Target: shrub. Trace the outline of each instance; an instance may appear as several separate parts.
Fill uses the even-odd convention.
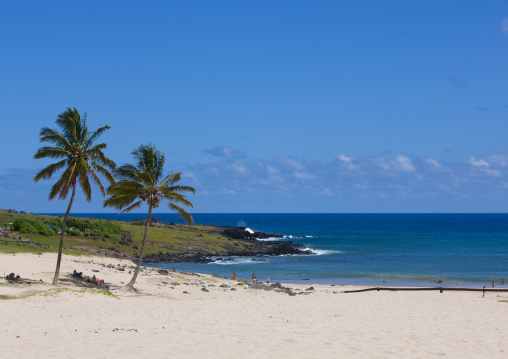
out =
[[[82,234],[79,230],[73,229],[75,230],[67,229],[66,227],[66,231],[65,231],[67,235],[76,236],[81,236]]]
[[[23,234],[31,234],[29,233],[40,234],[46,236],[53,236],[56,232],[51,228],[47,227],[47,225],[41,221],[22,218],[18,218],[13,221],[12,229],[18,231]]]
[[[57,217],[51,217],[47,219],[43,222],[47,225],[50,225],[56,228],[61,229],[63,220]]]
[[[117,236],[121,234],[122,230],[120,226],[109,221],[96,221],[91,223],[89,229],[90,227],[90,235],[95,236],[103,236],[108,238],[112,238]]]
[[[81,218],[69,217],[67,221],[66,227],[73,227],[82,231],[83,231],[87,228],[90,228],[91,224],[90,220]]]

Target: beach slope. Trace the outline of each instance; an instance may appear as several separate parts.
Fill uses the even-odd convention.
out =
[[[5,276],[13,271],[24,280],[14,281],[0,280],[0,349],[0,358],[136,358],[140,357],[211,358],[336,358],[345,356],[349,358],[507,358],[508,351],[508,295],[476,292],[383,292],[341,293],[349,287],[306,284],[305,286],[289,285],[297,295],[291,296],[283,292],[268,291],[250,288],[241,282],[206,275],[165,272],[146,267],[138,278],[137,292],[126,291],[123,286],[131,277],[132,262],[118,259],[84,256],[63,256],[61,285],[55,287],[50,285],[56,261],[56,254],[0,254],[0,273]],[[73,281],[70,275],[74,269],[105,280],[106,287],[80,287],[87,282]]]

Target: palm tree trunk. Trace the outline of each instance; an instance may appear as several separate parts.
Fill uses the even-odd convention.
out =
[[[151,216],[152,208],[152,204],[150,204],[146,222],[145,226],[145,230],[142,244],[136,269],[135,270],[134,274],[131,280],[127,285],[127,287],[133,287],[138,275],[142,261],[143,256],[146,243]]]
[[[59,250],[58,254],[56,267],[55,274],[52,285],[58,285],[59,276],[62,254],[63,246],[66,224],[67,220],[72,206],[76,191],[76,187],[74,184],[72,191],[72,193],[70,201],[66,212],[63,220],[60,237]]]

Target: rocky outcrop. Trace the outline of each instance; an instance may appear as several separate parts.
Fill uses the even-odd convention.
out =
[[[161,251],[155,254],[148,254],[144,256],[143,261],[148,262],[198,263],[209,263],[219,256],[232,256],[255,257],[269,256],[292,255],[309,255],[316,254],[301,244],[288,241],[260,241],[255,238],[283,238],[283,235],[277,234],[267,234],[262,232],[246,231],[246,227],[220,227],[220,234],[231,239],[248,242],[245,245],[238,248],[231,246],[227,252],[206,252],[202,250],[195,250],[181,254],[175,254]]]
[[[254,231],[248,228],[244,227],[221,227],[222,229],[221,234],[226,237],[234,239],[243,240],[254,240],[258,239],[279,238],[283,238],[284,236],[280,234],[269,234],[261,232]]]
[[[130,246],[133,242],[132,237],[132,233],[129,231],[124,231],[126,230],[122,231],[121,237],[119,241],[119,244]]]
[[[10,227],[8,227],[0,226],[0,237],[8,238],[12,238],[11,236],[11,232]]]

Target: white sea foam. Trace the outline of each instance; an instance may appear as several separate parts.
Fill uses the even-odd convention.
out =
[[[250,228],[246,228],[245,231],[250,232],[248,233],[252,234],[256,232]]]
[[[334,250],[329,250],[315,249],[306,247],[305,250],[309,250],[313,252],[317,255],[325,255],[334,254],[343,253],[342,251]]]
[[[236,257],[230,258],[232,257],[227,257],[227,260],[224,260],[216,261],[208,263],[208,264],[229,265],[250,264],[256,264],[265,263],[268,261],[266,260],[260,260],[256,258],[252,257]]]
[[[257,240],[262,241],[277,241],[281,239],[281,238],[274,237],[271,237],[267,238],[256,238]],[[284,238],[286,238],[285,236]]]
[[[305,236],[303,237],[299,236],[287,235],[283,235],[283,237],[282,238],[278,237],[272,237],[264,239],[258,238],[255,239],[262,241],[275,241],[283,239],[290,239],[307,238],[312,238],[312,236]]]

